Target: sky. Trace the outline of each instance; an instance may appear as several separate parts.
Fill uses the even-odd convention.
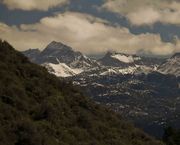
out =
[[[52,41],[58,41],[70,46],[74,49],[88,55],[100,55],[105,53],[108,51],[113,51],[131,54],[151,55],[162,56],[168,56],[180,51],[180,0],[0,0],[0,38],[9,42],[18,50],[22,51],[31,48],[36,48],[43,49]]]

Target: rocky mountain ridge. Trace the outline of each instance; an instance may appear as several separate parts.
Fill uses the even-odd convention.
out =
[[[80,52],[74,50],[70,47],[60,42],[57,42],[53,41],[42,51],[41,52],[37,49],[30,49],[23,52],[26,56],[30,58],[30,60],[36,63],[46,66],[50,70],[54,70],[51,72],[55,72],[59,66],[55,66],[62,64],[66,65],[71,69],[80,70],[77,72],[63,75],[56,73],[59,77],[63,77],[77,75],[81,73],[86,74],[84,73],[90,74],[91,70],[92,72],[91,76],[92,75],[93,75],[94,70],[96,70],[96,74],[100,75],[119,74],[132,74],[147,73],[155,71],[166,74],[173,74],[177,76],[179,76],[180,75],[179,66],[180,61],[178,53],[168,59],[152,57],[148,57],[121,53],[111,52],[107,52],[105,56],[98,60],[95,60],[88,57],[84,55]],[[48,63],[51,64],[55,64],[53,65],[48,65]],[[62,69],[65,67],[61,67]]]

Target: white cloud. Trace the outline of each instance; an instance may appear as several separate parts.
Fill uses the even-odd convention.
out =
[[[105,4],[101,7],[103,8],[121,15],[127,17],[128,20],[134,25],[140,26],[141,25],[151,25],[157,22],[160,22],[170,24],[180,25],[180,1],[178,0],[106,0]]]
[[[45,11],[49,9],[49,8],[56,7],[56,6],[64,4],[68,2],[70,0],[2,0],[1,3],[5,4],[8,8],[12,10],[14,9],[29,10],[40,10]]]
[[[7,40],[14,45],[17,49],[22,50],[30,48],[44,48],[49,42],[54,40],[56,41],[60,41],[67,44],[71,46],[77,50],[81,51],[87,54],[98,54],[106,52],[108,50],[112,50],[120,52],[129,53],[135,53],[143,50],[146,53],[150,53],[158,55],[167,55],[179,50],[180,48],[177,48],[175,44],[162,42],[161,37],[158,35],[149,33],[137,35],[132,34],[128,29],[123,27],[117,26],[116,27],[112,26],[107,22],[101,19],[85,14],[76,13],[72,12],[67,12],[63,14],[58,14],[53,17],[46,17],[41,19],[39,23],[28,25],[22,24],[19,29],[15,26],[12,27],[2,23],[0,23],[0,37]]]
[[[132,23],[132,24],[136,25],[147,24],[145,25],[153,24],[159,20],[161,16],[159,13],[152,8],[143,8],[141,9],[136,12],[127,14],[127,16]]]

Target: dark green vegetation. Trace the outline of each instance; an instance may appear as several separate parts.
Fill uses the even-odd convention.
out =
[[[169,127],[165,129],[165,132],[163,137],[163,141],[168,145],[180,145],[180,130],[177,130],[171,127]]]
[[[83,94],[73,87],[58,79],[53,75],[49,74],[46,69],[37,65],[30,63],[27,58],[23,56],[20,52],[15,51],[7,42],[0,42],[0,145],[160,145],[161,143],[156,141],[139,130],[135,128],[130,124],[123,121],[119,116],[112,112],[107,110],[107,109],[94,104],[94,102],[83,96]]]

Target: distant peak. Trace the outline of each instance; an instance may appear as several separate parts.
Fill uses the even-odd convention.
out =
[[[51,44],[50,42],[48,46],[64,46],[66,45],[60,42],[54,41],[51,42]]]
[[[47,49],[67,49],[72,50],[72,48],[62,43],[63,42],[52,41],[51,44],[50,42],[46,48]]]

